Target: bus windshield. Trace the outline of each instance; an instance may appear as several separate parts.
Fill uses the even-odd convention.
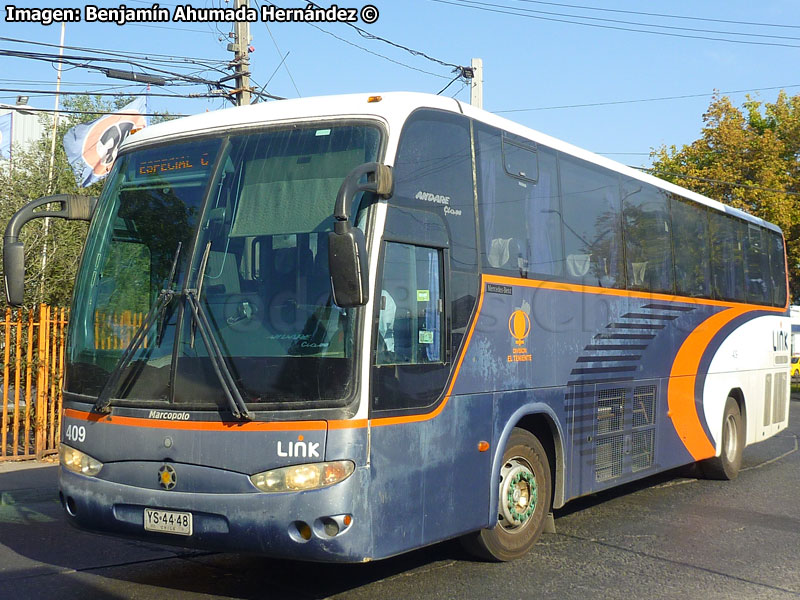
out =
[[[332,302],[327,246],[336,194],[348,171],[362,163],[377,160],[382,138],[378,127],[354,122],[286,126],[252,133],[189,140],[132,151],[118,158],[92,224],[75,291],[65,392],[97,397],[162,290],[169,286],[176,292],[145,333],[144,341],[108,395],[120,404],[166,404],[181,408],[225,407],[223,392],[195,314],[186,306],[186,289],[194,290],[212,335],[242,397],[255,411],[342,406],[353,393],[356,311],[340,309]],[[353,210],[357,225],[364,228],[366,210]]]

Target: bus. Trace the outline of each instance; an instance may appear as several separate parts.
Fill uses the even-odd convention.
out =
[[[145,128],[126,139],[97,202],[70,196],[45,197],[20,210],[5,230],[5,287],[12,303],[22,301],[22,225],[44,215],[91,220],[71,306],[63,395],[60,495],[69,523],[88,530],[168,544],[313,561],[360,562],[383,558],[456,537],[478,556],[499,561],[516,559],[531,549],[554,511],[573,499],[694,462],[708,478],[736,478],[745,448],[788,427],[790,326],[785,241],[778,226],[450,98],[413,93],[347,95],[279,101],[197,115]]]

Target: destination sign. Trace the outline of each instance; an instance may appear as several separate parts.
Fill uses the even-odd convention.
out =
[[[209,167],[211,160],[208,153],[204,153],[199,155],[186,154],[182,155],[175,155],[151,160],[143,161],[136,166],[135,177],[142,177],[162,175],[170,172],[198,170],[205,169]]]

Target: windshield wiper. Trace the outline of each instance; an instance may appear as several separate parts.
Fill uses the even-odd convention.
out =
[[[158,318],[162,315],[163,311],[173,299],[175,292],[171,289],[176,272],[182,245],[180,241],[177,246],[166,285],[159,294],[154,304],[146,314],[114,369],[109,374],[108,378],[103,386],[93,407],[94,412],[106,413],[110,412],[111,400],[111,393],[116,389],[123,372],[127,368],[142,345],[147,335]],[[162,326],[159,330],[157,337],[159,342],[162,332]]]
[[[234,417],[240,419],[253,420],[252,414],[248,409],[226,363],[222,352],[208,320],[207,315],[198,300],[197,290],[187,288],[183,294],[192,312],[194,321],[208,352],[214,371],[222,385],[229,406]]]
[[[225,361],[224,356],[211,327],[206,314],[199,302],[197,290],[187,289],[183,292],[178,292],[171,289],[181,248],[180,242],[176,251],[167,285],[160,293],[155,303],[148,312],[124,352],[119,362],[111,372],[99,394],[93,408],[94,412],[109,413],[111,404],[111,394],[117,387],[123,372],[130,364],[156,321],[175,296],[184,297],[192,313],[192,321],[197,324],[197,328],[206,347],[215,373],[221,384],[229,407],[234,417],[238,419],[253,420],[253,415],[248,409],[236,383]],[[156,337],[160,340],[162,334],[163,322]]]

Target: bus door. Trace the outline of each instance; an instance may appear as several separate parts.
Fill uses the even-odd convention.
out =
[[[373,510],[376,531],[398,531],[397,539],[381,540],[382,544],[397,544],[387,550],[392,551],[441,539],[485,526],[488,518],[488,490],[475,490],[476,482],[488,482],[489,458],[478,452],[477,441],[491,439],[492,415],[491,402],[481,401],[482,396],[446,396],[446,389],[452,365],[446,277],[449,254],[441,225],[429,228],[424,244],[385,240],[382,247],[382,265],[373,333],[375,340],[371,388],[371,462],[373,498],[377,500]],[[417,214],[422,232],[426,230],[424,221],[434,224],[429,215]],[[394,208],[410,217],[414,211]]]

